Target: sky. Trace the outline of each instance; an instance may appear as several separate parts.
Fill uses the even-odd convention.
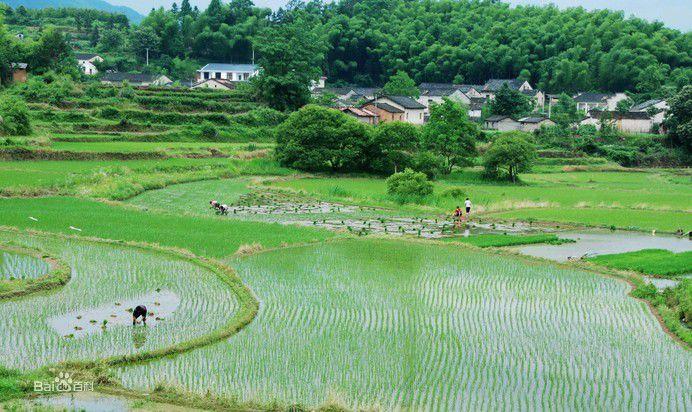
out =
[[[536,4],[540,5],[553,3],[561,7],[570,7],[581,6],[589,10],[607,8],[625,11],[626,16],[633,15],[652,21],[657,20],[664,22],[668,26],[685,31],[692,30],[692,1],[688,0],[611,0],[607,1],[597,0],[508,0],[513,5],[525,4]],[[170,6],[174,0],[106,0],[112,4],[129,6],[143,14],[147,13],[153,7]],[[285,4],[287,0],[253,0],[256,5],[275,9]],[[192,5],[196,5],[202,9],[206,7],[210,0],[189,0]]]

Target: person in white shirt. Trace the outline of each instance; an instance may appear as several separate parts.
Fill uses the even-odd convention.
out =
[[[468,197],[465,201],[465,206],[466,214],[469,215],[470,213],[471,208],[472,204]]]

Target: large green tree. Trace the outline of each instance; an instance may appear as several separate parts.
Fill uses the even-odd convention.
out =
[[[255,40],[256,48],[262,57],[258,60],[262,71],[253,80],[259,98],[273,108],[280,110],[294,110],[310,102],[310,93],[309,89],[311,82],[319,78],[326,47],[320,26],[309,30],[309,24],[301,18],[296,18],[274,24],[263,30]]]
[[[557,103],[550,108],[551,113],[550,115],[552,120],[557,123],[557,125],[564,129],[568,128],[576,122],[582,117],[578,111],[575,100],[563,92],[559,97]]]
[[[536,148],[530,143],[526,134],[522,132],[514,131],[503,135],[497,138],[490,146],[483,157],[483,163],[487,175],[498,178],[505,177],[515,183],[519,173],[530,170],[536,156]]]
[[[396,173],[413,164],[413,157],[420,144],[420,133],[418,128],[412,124],[398,121],[380,123],[373,132],[372,145],[371,166],[375,171],[387,174]]]
[[[276,157],[282,165],[308,171],[349,172],[363,170],[365,166],[365,153],[369,138],[369,130],[365,124],[337,110],[314,105],[307,105],[291,114],[278,128],[277,135]]]
[[[529,98],[517,90],[509,88],[507,84],[503,84],[499,91],[497,91],[494,98],[490,103],[490,112],[494,115],[501,115],[517,117],[525,115],[531,112],[532,108],[532,104]]]
[[[673,145],[684,148],[688,153],[692,153],[692,85],[686,86],[669,101],[670,107],[667,117],[664,123],[668,130],[669,138]]]
[[[405,71],[397,71],[397,73],[389,78],[388,82],[383,86],[383,92],[388,95],[403,96],[418,98],[420,95],[420,91],[414,82]]]
[[[428,123],[423,127],[423,144],[425,148],[438,155],[444,159],[446,172],[450,174],[454,166],[461,166],[467,164],[476,153],[476,140],[481,136],[481,132],[477,124],[469,120],[467,108],[457,102],[445,98],[441,104],[434,104],[430,106],[430,115]]]

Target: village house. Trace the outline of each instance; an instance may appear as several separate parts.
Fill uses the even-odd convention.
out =
[[[102,62],[103,58],[97,54],[87,53],[76,53],[75,56],[82,71],[87,75],[94,75],[98,73],[98,70],[95,65],[96,62]]]
[[[194,83],[191,87],[192,89],[207,88],[221,90],[231,90],[235,89],[236,85],[235,83],[228,80],[222,79],[208,79],[206,80],[202,80]]]
[[[360,108],[373,113],[378,117],[378,123],[382,123],[392,121],[403,121],[404,110],[398,108],[386,103],[379,103],[375,101],[369,101]]]
[[[480,112],[482,107],[486,100],[477,90],[482,90],[482,86],[476,85],[459,85],[448,83],[421,83],[419,86],[421,93],[417,101],[425,106],[425,115],[429,115],[429,109],[431,104],[438,104],[442,103],[444,98],[448,98],[452,100],[463,104],[469,107],[469,118],[480,118]]]
[[[378,123],[378,116],[373,112],[364,108],[355,108],[357,107],[341,107],[337,109],[350,116],[354,117],[358,120],[371,125],[374,125]]]
[[[259,66],[252,64],[238,64],[216,63],[209,63],[197,71],[196,79],[199,81],[210,79],[220,79],[232,81],[246,81],[259,73]]]
[[[511,118],[510,116],[498,115],[493,115],[485,119],[484,126],[485,128],[490,130],[507,131],[521,130],[522,126],[520,122]]]
[[[156,74],[126,73],[107,73],[102,76],[101,81],[102,84],[115,84],[117,85],[126,82],[133,86],[147,87],[150,86],[164,86],[172,83],[171,79],[164,75]]]
[[[17,62],[10,64],[12,75],[12,82],[19,83],[23,83],[27,81],[27,71],[28,63]]]
[[[367,104],[372,102],[377,103],[383,103],[403,111],[402,121],[414,124],[423,124],[425,121],[425,114],[426,106],[425,106],[414,99],[406,96],[389,96],[385,95],[383,96],[379,96],[365,104],[365,108],[369,110]],[[379,121],[385,121],[381,117]]]
[[[588,116],[580,121],[578,125],[592,125],[600,130],[602,121],[609,122],[614,126],[616,130],[626,133],[650,133],[654,125],[652,118],[645,112],[627,112],[623,113],[612,111],[593,110],[589,112]]]
[[[471,120],[480,120],[482,113],[482,108],[487,102],[485,98],[481,97],[472,97],[470,99],[468,115]]]
[[[542,91],[535,89],[525,90],[521,92],[523,94],[528,97],[531,101],[534,107],[542,109],[545,107],[545,95]]]
[[[583,112],[587,113],[594,109],[597,109],[609,111],[613,111],[616,109],[618,102],[627,99],[627,95],[623,93],[593,93],[588,92],[584,93],[581,93],[575,96],[574,99],[577,105],[577,109]]]
[[[517,120],[521,126],[520,130],[527,132],[532,132],[541,128],[541,126],[554,126],[557,124],[546,117],[534,116],[526,117]]]
[[[506,84],[510,89],[515,90],[521,92],[525,92],[533,90],[533,88],[528,81],[517,79],[489,79],[485,84],[480,92],[482,96],[488,99],[494,99],[496,93]]]
[[[669,109],[669,106],[666,100],[660,99],[652,99],[636,105],[630,108],[630,112],[641,112],[646,113],[650,115],[654,124],[661,124],[665,118],[666,115]]]

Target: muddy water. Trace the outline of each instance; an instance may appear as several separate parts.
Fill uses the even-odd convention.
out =
[[[672,251],[677,253],[692,250],[692,241],[685,237],[678,237],[666,235],[655,235],[631,232],[623,232],[619,231],[613,232],[591,231],[587,232],[558,232],[558,237],[572,239],[576,243],[567,243],[559,245],[529,245],[515,248],[522,253],[533,256],[559,261],[565,261],[571,258],[580,258],[584,256],[593,256],[603,254],[611,254],[635,251],[646,249],[663,249]]]
[[[157,323],[162,322],[177,309],[180,303],[180,297],[171,291],[155,291],[134,299],[120,301],[87,310],[82,310],[47,319],[48,324],[60,335],[77,338],[96,333],[100,333],[104,330],[132,324],[132,310],[138,305],[142,304],[148,309],[147,323],[146,327],[156,327]]]

